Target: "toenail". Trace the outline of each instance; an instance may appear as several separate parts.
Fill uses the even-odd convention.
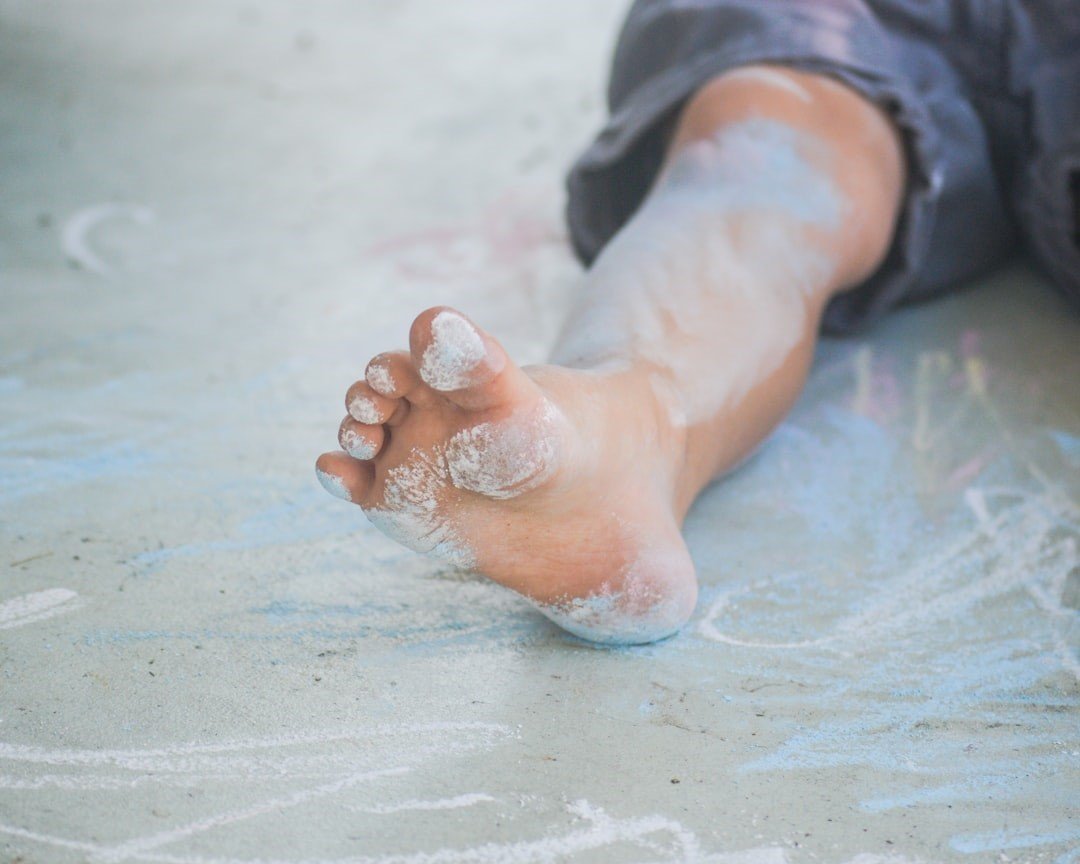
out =
[[[346,501],[352,502],[352,498],[341,477],[337,475],[326,472],[316,467],[316,474],[319,481],[323,488],[332,495]]]
[[[342,445],[348,454],[354,458],[362,460],[370,460],[375,455],[376,449],[374,445],[368,440],[351,429],[346,429],[341,436],[341,441]]]
[[[366,372],[366,380],[371,387],[378,392],[384,395],[391,395],[395,389],[395,382],[389,370],[388,366],[382,363],[369,365]]]
[[[462,389],[471,383],[470,373],[486,358],[486,350],[482,339],[476,329],[462,316],[448,311],[442,311],[435,316],[431,324],[432,341],[424,352],[420,364],[419,373],[424,382],[435,389],[444,391]]]
[[[356,421],[369,425],[377,425],[382,422],[380,413],[374,402],[370,398],[359,395],[352,398],[348,405],[348,412]]]

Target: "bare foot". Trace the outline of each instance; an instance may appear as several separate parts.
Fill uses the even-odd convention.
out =
[[[359,505],[378,528],[406,546],[475,570],[529,598],[551,619],[577,636],[602,643],[645,643],[674,634],[688,618],[696,600],[696,575],[678,525],[687,491],[678,489],[684,460],[684,433],[659,403],[645,374],[605,374],[556,366],[516,367],[496,341],[453,309],[437,307],[418,315],[410,331],[410,350],[377,355],[346,395],[347,415],[338,432],[343,452],[322,454],[317,463],[317,476],[329,492]]]

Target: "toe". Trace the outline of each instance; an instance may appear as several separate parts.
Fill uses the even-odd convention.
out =
[[[371,359],[366,369],[365,380],[374,392],[385,397],[398,400],[397,408],[386,422],[390,425],[399,425],[407,415],[410,404],[425,406],[437,403],[440,397],[421,381],[408,351],[382,352]]]
[[[316,475],[320,483],[326,491],[338,498],[355,503],[362,503],[373,484],[374,470],[370,463],[359,461],[341,452],[323,453],[316,462]]]
[[[377,455],[385,439],[385,429],[380,425],[367,425],[359,423],[350,416],[346,416],[339,427],[338,440],[342,448],[352,457],[359,460],[371,460]]]
[[[524,392],[533,393],[537,389],[530,379],[510,361],[501,345],[462,314],[448,307],[435,307],[420,314],[414,322],[410,332],[412,358],[420,377],[429,387],[440,392],[460,407],[475,410],[490,408],[502,403],[514,401]]]
[[[451,392],[475,386],[493,378],[500,370],[506,358],[501,351],[490,351],[484,333],[462,314],[448,307],[435,307],[420,314],[413,323],[410,334],[410,346],[414,362],[421,378],[428,386],[441,392]]]
[[[355,382],[347,391],[345,401],[346,409],[349,415],[360,423],[368,425],[376,425],[384,423],[392,416],[399,405],[399,400],[391,399],[376,392],[366,381]]]
[[[402,398],[421,384],[410,355],[407,351],[395,351],[378,354],[369,361],[365,373],[365,379],[374,391],[389,398]]]

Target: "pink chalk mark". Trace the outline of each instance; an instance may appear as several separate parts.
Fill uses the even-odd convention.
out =
[[[521,192],[512,191],[504,194],[490,204],[486,211],[478,220],[406,233],[380,240],[368,248],[369,254],[390,259],[403,277],[415,279],[434,279],[445,281],[456,279],[474,279],[495,269],[519,265],[526,258],[545,245],[561,243],[564,236],[536,213],[544,211],[536,202]]]
[[[995,454],[994,449],[987,449],[966,462],[953,471],[946,481],[946,489],[953,490],[967,486],[972,480],[976,478],[993,458]]]
[[[870,376],[870,383],[865,401],[859,413],[878,424],[884,426],[889,424],[899,413],[902,403],[902,390],[896,375],[890,358],[875,359]]]
[[[872,419],[884,424],[897,415],[902,403],[901,389],[898,381],[892,369],[892,363],[886,359],[879,363],[872,377],[872,396],[871,409]]]

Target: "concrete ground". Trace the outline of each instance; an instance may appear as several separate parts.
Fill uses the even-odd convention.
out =
[[[1039,278],[1019,266],[941,302],[897,313],[863,338],[824,343],[805,396],[790,419],[747,466],[703,496],[686,527],[704,589],[686,632],[657,646],[600,651],[562,634],[511,592],[400,550],[315,484],[312,459],[333,444],[344,390],[373,352],[402,345],[412,314],[439,301],[457,305],[502,337],[521,361],[541,360],[579,279],[560,221],[562,171],[599,123],[604,69],[623,3],[371,2],[159,2],[0,0],[0,860],[12,862],[615,862],[1080,862],[1080,566],[1080,358],[1077,322]]]

